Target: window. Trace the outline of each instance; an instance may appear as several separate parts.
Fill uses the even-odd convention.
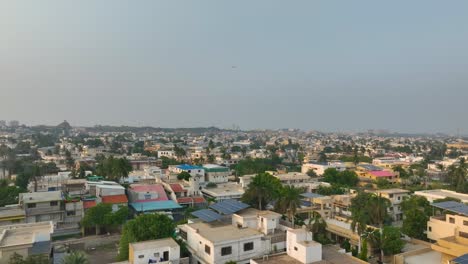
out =
[[[205,245],[205,253],[208,253],[206,254],[210,255],[211,249],[208,245]]]
[[[225,247],[221,248],[221,256],[231,255],[232,251],[232,247],[230,245],[229,247]]]
[[[455,222],[455,218],[451,217],[449,217],[449,223],[450,223],[454,224]]]
[[[293,250],[298,251],[298,248],[296,247],[293,248],[295,249]]]
[[[399,195],[397,199],[400,200],[401,200],[401,197]]]
[[[50,206],[57,206],[58,204],[58,202],[56,201],[51,201],[50,204]]]
[[[31,203],[26,206],[29,208],[36,208],[36,204],[35,203]]]
[[[244,251],[250,251],[254,249],[254,243],[252,242],[248,242],[250,243],[244,243]]]
[[[138,258],[142,259],[143,257],[144,259],[144,255],[139,255]]]
[[[459,236],[464,238],[468,238],[468,233],[464,232],[459,232]]]
[[[163,254],[163,261],[169,261],[169,251],[164,251]]]
[[[67,211],[67,216],[75,216],[76,214],[76,212],[74,211]]]
[[[393,194],[389,194],[389,198],[393,198]]]
[[[432,227],[430,225],[428,228],[429,233],[430,232],[432,232]]]
[[[463,223],[463,225],[468,226],[468,221],[466,220],[464,220]]]

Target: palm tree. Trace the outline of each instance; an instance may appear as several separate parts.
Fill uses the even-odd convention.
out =
[[[309,220],[307,227],[308,231],[310,231],[313,235],[312,240],[316,235],[320,234],[323,234],[326,230],[327,224],[326,222],[318,212],[314,211],[312,214],[312,216]]]
[[[278,201],[278,207],[282,212],[286,212],[293,225],[294,229],[295,225],[294,217],[298,208],[300,207],[301,197],[302,190],[293,186],[287,186],[283,187],[280,192],[280,197]]]
[[[81,251],[73,251],[73,252],[69,254],[63,259],[61,263],[64,264],[88,264],[90,263],[85,253]]]
[[[258,209],[263,210],[265,205],[262,203],[263,201],[267,202],[277,196],[278,192],[281,188],[281,184],[278,179],[267,173],[261,173],[254,177],[253,177],[251,182],[244,196],[244,200],[251,199],[257,200],[258,204]]]

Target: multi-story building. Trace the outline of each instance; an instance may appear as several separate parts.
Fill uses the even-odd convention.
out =
[[[7,225],[23,223],[25,223],[26,214],[24,209],[18,205],[14,204],[16,205],[10,205],[3,207],[0,208],[0,226]]]
[[[432,240],[437,242],[431,245],[432,249],[441,253],[442,255],[442,263],[449,263],[449,261],[468,253],[468,206],[462,203],[451,201],[432,204],[434,207],[442,210],[445,214],[436,215],[431,217],[427,224],[427,237]]]
[[[314,162],[310,162],[302,165],[301,172],[305,174],[306,173],[310,170],[313,170],[318,176],[322,176],[327,169],[332,168],[333,168],[339,171],[343,171],[347,168],[344,162],[330,162],[322,163]]]
[[[410,191],[402,189],[395,188],[393,189],[387,189],[372,191],[375,193],[383,198],[384,198],[390,201],[390,206],[388,209],[389,214],[392,218],[393,221],[402,221],[403,219],[403,213],[401,209],[401,203],[404,199],[410,195]]]
[[[49,192],[21,193],[19,196],[19,203],[22,208],[25,209],[27,223],[33,223],[47,221],[51,221],[55,224],[63,221],[65,213],[63,201],[64,199],[61,191],[53,191]]]
[[[220,183],[224,183],[228,182],[228,178],[230,174],[230,171],[228,167],[218,166],[220,165],[209,164],[207,164],[203,166],[203,168],[205,172],[205,182]]]

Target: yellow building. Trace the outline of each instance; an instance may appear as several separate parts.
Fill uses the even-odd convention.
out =
[[[444,215],[434,216],[429,219],[427,226],[427,235],[429,239],[437,241],[432,245],[432,249],[441,253],[442,255],[442,263],[448,263],[452,260],[465,254],[468,254],[468,206],[462,203],[451,201],[447,202],[436,203],[432,205],[446,212],[449,212]]]

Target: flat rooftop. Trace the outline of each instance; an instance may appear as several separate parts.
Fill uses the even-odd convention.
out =
[[[310,264],[360,264],[364,263],[356,259],[343,253],[338,252],[339,247],[327,245],[322,247],[322,261],[313,262]],[[291,264],[303,264],[303,263],[290,256],[285,253],[281,254],[275,255],[264,259],[262,258],[254,259],[255,262],[260,264],[282,264],[286,263]]]
[[[263,216],[267,218],[272,218],[281,217],[281,214],[276,213],[276,212],[265,210],[266,211],[261,211],[257,209],[253,208],[247,208],[235,214],[242,217],[252,217]]]
[[[130,245],[135,251],[139,251],[143,250],[160,248],[167,247],[175,247],[179,246],[174,239],[170,238],[162,238],[164,239],[160,239],[147,241],[132,243]]]
[[[377,193],[386,193],[390,194],[403,193],[410,193],[410,191],[408,190],[403,189],[399,188],[391,188],[393,189],[388,189],[376,190]]]
[[[459,199],[463,202],[467,202],[468,200],[468,194],[458,193],[458,192],[442,189],[437,189],[433,190],[416,191],[414,195],[427,196],[431,196],[438,199],[442,199],[448,197]]]
[[[25,215],[25,210],[19,207],[20,206],[16,207],[1,207],[0,210],[0,218],[6,218],[22,216],[23,218]]]
[[[221,223],[211,224],[201,222],[199,223],[187,224],[188,227],[198,231],[200,235],[213,243],[220,242],[236,240],[245,238],[247,239],[258,236],[259,237],[263,236],[263,234],[255,229],[247,228],[239,228],[234,226],[230,224],[225,224]]]
[[[240,185],[236,183],[227,183],[225,184],[217,184],[217,186],[213,188],[206,188],[202,189],[202,192],[212,196],[220,196],[237,195],[241,195],[245,192],[241,185]]]
[[[22,245],[31,244],[37,242],[41,242],[50,241],[50,236],[53,231],[53,222],[40,222],[38,223],[20,224],[14,225],[0,226],[0,247],[6,247]]]
[[[50,191],[48,192],[41,192],[25,193],[21,193],[20,196],[20,201],[23,201],[23,203],[32,203],[45,202],[63,200],[62,192],[60,191]]]

